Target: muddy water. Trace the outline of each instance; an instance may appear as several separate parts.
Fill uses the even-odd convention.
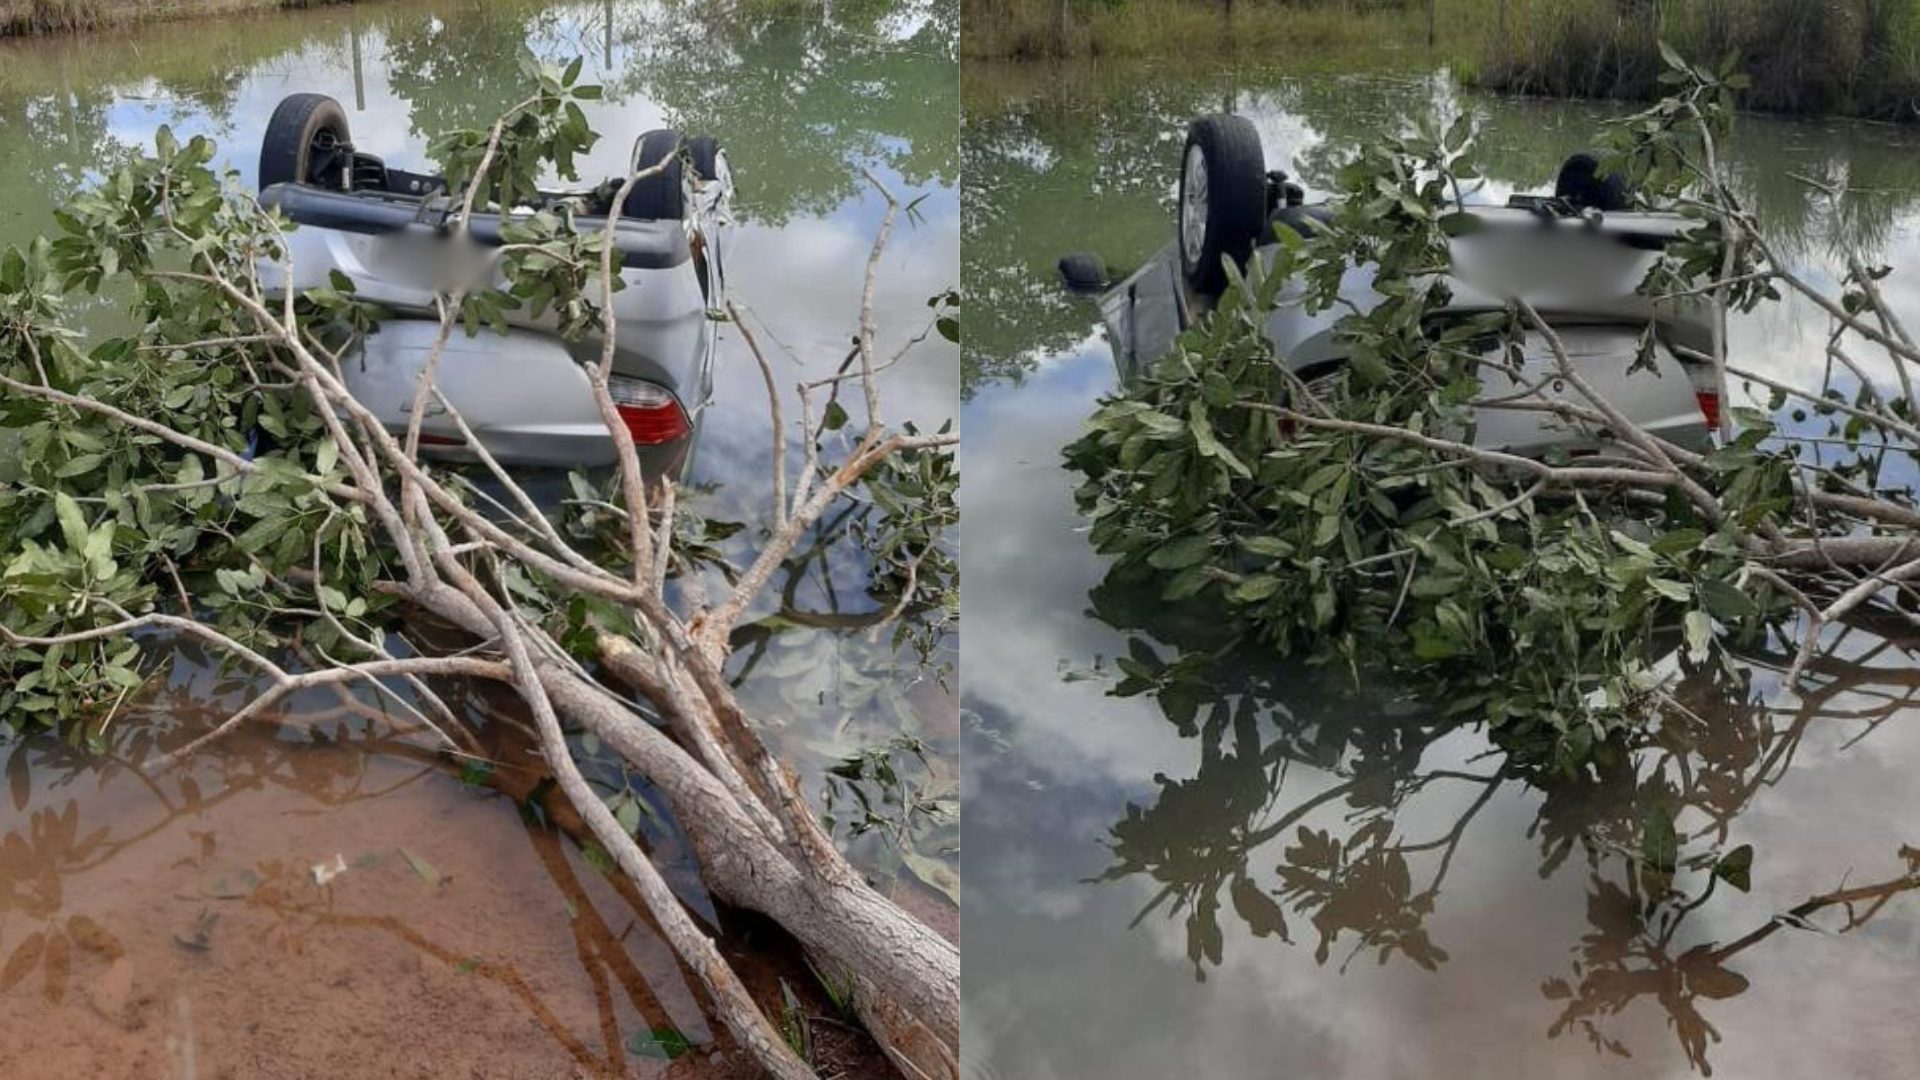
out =
[[[1915,657],[1909,646],[1856,633],[1803,702],[1778,694],[1780,655],[1751,657],[1744,685],[1696,677],[1678,691],[1698,721],[1674,722],[1653,750],[1589,783],[1542,787],[1502,773],[1485,740],[1369,679],[1298,670],[1259,655],[1231,654],[1207,670],[1212,692],[1181,704],[1111,696],[1117,656],[1152,663],[1223,647],[1211,613],[1165,609],[1154,591],[1112,579],[1086,542],[1059,453],[1115,379],[1095,311],[1055,287],[1053,263],[1065,251],[1095,249],[1120,273],[1169,242],[1179,135],[1190,115],[1228,107],[1254,117],[1274,166],[1323,189],[1343,147],[1421,113],[1475,112],[1486,125],[1487,198],[1541,188],[1610,108],[1481,98],[1387,56],[1367,75],[1220,75],[1127,68],[980,71],[967,80],[965,278],[976,303],[965,360],[966,782],[966,1068],[971,1076],[1029,1080],[1190,1076],[1463,1077],[1884,1077],[1911,1073],[1920,1009],[1908,989],[1920,975],[1920,835]],[[1835,241],[1849,237],[1898,267],[1920,267],[1920,141],[1882,126],[1750,119],[1730,152],[1751,194],[1809,271],[1830,280]],[[1655,806],[1677,814],[1683,859],[1752,844],[1751,891],[1722,886],[1689,911],[1643,906],[1644,886],[1620,854]],[[1735,348],[1748,362],[1786,372],[1819,357],[1824,324],[1789,305],[1736,325]],[[1812,209],[1785,174],[1844,175],[1872,194],[1831,213]],[[1920,318],[1920,293],[1906,280],[1900,302]]]
[[[468,717],[493,765],[477,774],[382,720],[288,716],[237,736],[181,774],[141,764],[203,729],[233,704],[190,665],[115,715],[105,751],[71,749],[45,735],[0,743],[14,785],[0,817],[0,1075],[729,1075],[729,1049],[631,899],[609,883],[552,808],[525,811],[542,778],[505,702],[475,702]],[[884,348],[922,330],[929,297],[955,285],[958,226],[954,5],[938,2],[837,5],[830,18],[709,17],[699,4],[507,2],[368,4],[267,17],[158,26],[121,34],[0,45],[0,247],[56,230],[52,210],[164,124],[218,141],[223,160],[250,178],[266,120],[283,94],[317,90],[345,104],[356,144],[403,168],[424,168],[427,140],[452,126],[483,126],[521,96],[516,52],[585,60],[583,76],[608,90],[588,118],[604,138],[580,164],[584,178],[615,172],[639,133],[670,123],[721,139],[739,184],[731,284],[775,339],[784,386],[837,367],[857,315],[861,272],[886,203],[861,174],[867,169],[916,212],[887,249],[876,294]],[[816,796],[835,762],[903,732],[918,740],[926,759],[900,762],[916,793],[951,809],[958,751],[952,637],[939,611],[915,614],[926,654],[872,629],[866,566],[842,526],[824,534],[744,629],[736,664],[741,696]],[[727,333],[687,500],[709,517],[745,524],[727,549],[737,560],[767,519],[767,408],[758,370],[738,340]],[[683,899],[717,935],[762,1002],[779,1003],[784,978],[813,1013],[832,1013],[792,947],[767,926],[712,905],[669,820],[648,806],[638,830]],[[848,841],[853,857],[883,888],[952,933],[956,822],[924,821],[910,861],[879,832]],[[886,375],[887,419],[935,427],[952,417],[957,351],[936,338]],[[814,1035],[825,1057],[857,1073],[881,1068],[826,1023]],[[607,795],[646,790],[582,743],[577,753]],[[311,871],[338,858],[348,869],[321,887]]]
[[[713,1042],[699,1004],[640,910],[557,829],[530,819],[497,787],[466,784],[425,742],[352,717],[298,719],[283,729],[244,729],[181,771],[140,764],[155,735],[188,728],[135,709],[105,754],[76,752],[49,735],[17,740],[9,751],[10,800],[0,818],[0,987],[0,1071],[7,1075],[280,1076],[345,1075],[563,1075],[620,1068],[632,1032],[678,1030],[696,1045]],[[523,752],[498,780],[525,789],[533,760]]]

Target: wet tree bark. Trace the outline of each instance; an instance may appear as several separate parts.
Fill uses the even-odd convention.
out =
[[[554,659],[537,656],[532,661],[542,689],[561,717],[586,727],[648,779],[693,844],[706,886],[728,904],[766,915],[794,935],[823,976],[852,984],[854,1007],[871,1034],[907,1077],[958,1078],[960,956],[956,946],[869,886],[832,847],[776,838],[693,753],[641,718],[599,684]],[[673,689],[659,685],[660,675],[630,641],[609,635],[601,639],[602,658],[610,671],[654,701],[665,716],[709,697],[689,674]],[[478,636],[493,636],[486,616],[465,596],[448,586],[400,590],[411,602]]]

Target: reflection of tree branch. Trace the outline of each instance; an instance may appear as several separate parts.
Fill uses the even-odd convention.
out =
[[[1673,957],[1668,949],[1676,924],[1699,905],[1686,903],[1660,932],[1650,937],[1633,896],[1596,876],[1589,898],[1589,916],[1595,930],[1584,938],[1573,964],[1577,987],[1560,978],[1549,979],[1541,988],[1547,998],[1567,1001],[1548,1033],[1555,1037],[1577,1024],[1595,1046],[1625,1055],[1628,1048],[1599,1029],[1601,1017],[1618,1015],[1640,997],[1655,999],[1664,1010],[1690,1064],[1706,1075],[1713,1073],[1707,1054],[1710,1041],[1718,1041],[1718,1032],[1699,1011],[1699,1000],[1723,1000],[1745,992],[1749,979],[1725,966],[1728,961],[1786,926],[1804,926],[1809,917],[1826,908],[1843,905],[1849,908],[1848,922],[1836,932],[1845,933],[1862,926],[1896,896],[1920,886],[1920,853],[1906,847],[1902,852],[1910,864],[1908,873],[1877,884],[1837,890],[1811,898],[1724,946],[1696,945]],[[1852,906],[1871,901],[1865,912],[1855,913]]]
[[[1690,811],[1706,815],[1708,826],[1678,835],[1679,844],[1725,842],[1737,817],[1791,769],[1799,743],[1824,720],[1877,726],[1919,696],[1920,678],[1910,667],[1879,666],[1911,655],[1907,641],[1839,641],[1814,663],[1791,705],[1774,707],[1754,692],[1752,675],[1718,665],[1685,674],[1666,702],[1667,723],[1575,776],[1420,767],[1429,747],[1458,728],[1399,719],[1353,717],[1351,700],[1323,701],[1288,674],[1238,668],[1233,647],[1192,643],[1171,662],[1135,646],[1124,672],[1159,697],[1170,722],[1200,739],[1198,772],[1188,781],[1157,777],[1159,797],[1112,827],[1113,864],[1100,880],[1146,874],[1159,885],[1134,922],[1166,908],[1185,918],[1190,955],[1201,978],[1224,948],[1219,922],[1228,903],[1256,935],[1289,938],[1281,908],[1310,918],[1320,938],[1317,959],[1352,935],[1342,966],[1370,947],[1432,967],[1447,958],[1423,931],[1472,819],[1516,776],[1541,791],[1543,800],[1531,832],[1543,837],[1544,876],[1579,842],[1595,868],[1589,907],[1595,930],[1584,938],[1575,967],[1578,986],[1551,979],[1546,993],[1569,1001],[1552,1033],[1579,1028],[1599,1047],[1625,1054],[1628,1047],[1601,1031],[1599,1021],[1644,996],[1661,1001],[1693,1067],[1709,1072],[1708,1047],[1717,1036],[1696,1003],[1741,993],[1747,979],[1723,966],[1735,954],[1826,907],[1847,906],[1850,930],[1871,918],[1896,895],[1920,885],[1920,851],[1908,876],[1815,897],[1724,947],[1696,946],[1674,956],[1668,949],[1688,915],[1710,905],[1723,856],[1717,851],[1672,855],[1678,871],[1707,872],[1706,885],[1690,895],[1673,889],[1673,872],[1649,872],[1648,823]],[[1439,780],[1476,783],[1481,789],[1444,834],[1416,841],[1397,840],[1395,822],[1412,798]],[[1249,867],[1264,847],[1295,829],[1298,835],[1283,854],[1277,900],[1249,878]],[[1293,761],[1344,778],[1290,805],[1283,799],[1284,778]],[[1308,828],[1304,822],[1341,800],[1356,807],[1343,836]],[[1410,886],[1410,857],[1437,854],[1438,864],[1422,889]],[[1163,642],[1193,637],[1161,623],[1149,604],[1147,629]],[[1095,614],[1126,613],[1123,599],[1096,589]],[[1787,658],[1758,650],[1750,668],[1777,671]],[[1606,858],[1627,870],[1617,885],[1600,875]],[[1271,734],[1255,723],[1256,716],[1276,726]]]
[[[1920,866],[1905,874],[1878,884],[1840,889],[1812,897],[1763,925],[1724,946],[1714,949],[1710,954],[1718,962],[1722,962],[1764,940],[1782,927],[1805,921],[1812,915],[1830,907],[1844,904],[1848,909],[1847,923],[1838,929],[1837,933],[1851,932],[1868,922],[1891,900],[1902,893],[1920,887]],[[1865,912],[1856,914],[1852,909],[1856,904],[1873,901]]]
[[[620,1058],[598,1059],[545,1004],[514,967],[488,960],[464,956],[433,942],[393,916],[344,914],[296,905],[263,902],[263,906],[283,914],[310,917],[322,925],[380,930],[391,934],[425,954],[466,972],[498,983],[521,1001],[536,1020],[581,1066],[593,1069],[620,1068]]]

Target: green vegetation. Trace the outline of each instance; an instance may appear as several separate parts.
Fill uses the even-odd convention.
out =
[[[1270,271],[1258,262],[1147,376],[1101,408],[1066,456],[1087,478],[1078,499],[1121,580],[1154,584],[1167,602],[1199,596],[1270,650],[1372,677],[1386,671],[1463,722],[1481,722],[1518,765],[1562,774],[1607,765],[1675,709],[1672,686],[1679,674],[1736,663],[1734,651],[1762,641],[1799,649],[1783,683],[1794,688],[1835,625],[1882,602],[1885,589],[1916,575],[1914,490],[1906,469],[1920,437],[1910,419],[1908,366],[1920,358],[1876,284],[1890,272],[1848,256],[1841,297],[1829,297],[1797,275],[1720,173],[1695,164],[1716,161],[1734,87],[1714,72],[1675,66],[1681,94],[1613,127],[1610,163],[1658,204],[1682,203],[1700,224],[1667,250],[1642,287],[1651,297],[1697,292],[1744,311],[1794,293],[1840,320],[1844,378],[1802,387],[1727,364],[1725,372],[1771,401],[1771,410],[1734,409],[1737,425],[1703,454],[1648,436],[1593,389],[1524,302],[1468,318],[1445,316],[1450,286],[1427,268],[1448,265],[1450,240],[1479,222],[1450,202],[1457,185],[1472,181],[1470,125],[1367,145],[1339,172],[1334,221],[1316,238],[1282,246]],[[1494,454],[1472,444],[1476,410],[1504,406],[1482,399],[1528,332],[1545,333],[1574,402],[1552,410],[1626,471]],[[1374,265],[1381,303],[1343,316],[1336,331],[1348,360],[1330,385],[1310,391],[1273,359],[1263,325],[1283,280],[1304,280],[1310,306],[1334,306],[1348,268]],[[1181,668],[1133,664],[1118,691],[1197,702]],[[1897,386],[1866,379],[1854,358],[1873,353],[1872,370],[1898,374]]]
[[[55,214],[60,235],[0,250],[0,428],[17,435],[21,455],[0,496],[0,711],[16,728],[53,727],[84,741],[88,725],[173,671],[169,643],[195,640],[220,657],[221,691],[248,689],[236,712],[165,756],[175,762],[310,688],[365,686],[383,694],[418,691],[417,716],[456,752],[472,753],[473,735],[424,678],[443,675],[501,684],[523,704],[557,791],[579,816],[588,863],[631,886],[748,1061],[784,1080],[815,1076],[783,1040],[771,1003],[757,1001],[670,888],[635,834],[649,807],[674,821],[711,897],[764,916],[794,936],[813,965],[855,985],[854,1006],[881,1046],[923,1073],[958,1054],[958,949],[865,882],[842,855],[734,692],[744,681],[725,665],[750,612],[763,612],[777,574],[812,539],[842,527],[872,559],[873,634],[953,591],[951,555],[922,549],[951,524],[956,471],[927,459],[950,455],[955,435],[891,428],[880,418],[873,283],[896,221],[911,211],[887,192],[845,374],[795,388],[807,430],[800,462],[783,436],[767,467],[775,523],[738,569],[708,565],[717,536],[670,477],[645,477],[630,442],[617,440],[614,477],[578,502],[542,503],[484,453],[485,473],[426,463],[339,381],[342,360],[384,312],[358,299],[348,276],[286,299],[269,293],[259,263],[290,261],[286,220],[263,208],[204,136],[182,139],[160,126],[151,151],[130,151]],[[433,366],[462,323],[498,325],[500,311],[554,312],[565,337],[599,334],[601,362],[585,372],[603,415],[614,409],[606,383],[619,323],[601,299],[621,286],[605,231],[584,230],[571,213],[539,212],[508,225],[501,254],[477,273],[450,273],[419,400],[434,392]],[[444,129],[433,143],[463,218],[547,174],[572,182],[576,155],[597,141],[581,105],[605,99],[602,86],[580,81],[584,61],[545,63],[523,54],[517,102],[483,127]],[[571,749],[589,735],[643,781],[657,808],[602,793]],[[419,637],[421,612],[477,639],[451,656]],[[656,704],[645,717],[579,662],[589,658]],[[79,316],[103,300],[117,300],[131,316],[114,327],[85,329]],[[940,324],[958,310],[944,294],[926,316]],[[443,879],[423,858],[406,856],[423,881]],[[868,403],[858,422],[842,414],[856,393]]]
[[[148,21],[316,7],[334,3],[349,3],[353,0],[8,0],[0,3],[0,37],[79,32]]]
[[[1899,121],[1920,120],[1920,0],[1372,0],[984,0],[969,7],[963,53],[972,59],[1031,59],[1075,56],[1192,58],[1214,53],[1289,65],[1301,59],[1321,68],[1330,54],[1346,59],[1387,51],[1429,48],[1432,61],[1452,66],[1465,83],[1499,91],[1550,96],[1651,100],[1659,96],[1660,40],[1704,64],[1731,60],[1753,80],[1740,104],[1763,112],[1832,113]]]
[[[1807,113],[1825,112],[1901,121],[1920,119],[1920,3],[1915,0],[1696,0],[1686,3],[1648,0],[1514,0],[1505,36],[1496,36],[1486,50],[1478,81],[1489,89],[1550,95],[1650,99],[1659,95],[1660,41],[1701,62],[1731,61],[1752,80],[1742,104],[1759,110]]]
[[[1384,41],[1422,41],[1426,29],[1425,0],[1073,0],[979,0],[967,6],[962,52],[969,59],[1030,59],[1079,55],[1132,57],[1236,51],[1342,49]]]

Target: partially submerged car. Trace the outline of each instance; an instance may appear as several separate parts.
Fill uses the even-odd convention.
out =
[[[460,206],[442,177],[396,169],[353,145],[345,112],[335,100],[319,94],[293,94],[276,108],[263,139],[259,168],[260,201],[299,225],[287,238],[295,293],[326,286],[335,271],[353,281],[357,296],[392,312],[342,363],[348,390],[396,433],[406,430],[417,387],[440,328],[436,297],[501,239],[513,216],[567,206],[582,230],[612,229],[623,288],[612,296],[616,348],[609,388],[649,476],[676,476],[686,469],[712,389],[717,326],[708,313],[721,302],[733,180],[716,141],[659,129],[637,139],[631,164],[635,171],[663,164],[662,170],[637,182],[621,206],[611,205],[624,177],[580,191],[542,191],[535,205],[472,214],[461,246],[451,243]],[[599,363],[603,341],[596,335],[568,342],[551,312],[536,317],[525,307],[505,312],[506,332],[469,335],[455,328],[439,361],[435,384],[491,455],[505,464],[574,467],[607,465],[615,461],[615,444],[594,400],[584,365]],[[421,422],[423,452],[456,459],[474,455],[446,408],[434,401]],[[264,264],[260,275],[271,290],[283,287],[285,267]]]
[[[1657,302],[1638,290],[1663,249],[1698,223],[1676,213],[1633,209],[1618,182],[1597,174],[1593,157],[1577,154],[1562,167],[1554,197],[1515,195],[1505,206],[1469,205],[1481,226],[1451,240],[1450,303],[1441,316],[1462,318],[1505,308],[1512,297],[1528,300],[1561,339],[1572,363],[1599,394],[1647,431],[1684,446],[1704,447],[1719,422],[1720,400],[1711,362],[1711,310],[1697,299]],[[1332,219],[1330,207],[1306,203],[1303,190],[1267,166],[1257,129],[1244,117],[1216,113],[1192,121],[1183,147],[1175,243],[1100,297],[1100,309],[1124,377],[1164,355],[1174,338],[1217,299],[1227,282],[1224,261],[1273,260],[1282,229],[1309,238]],[[1484,405],[1475,411],[1474,442],[1483,447],[1537,454],[1552,448],[1592,449],[1562,420],[1536,407],[1544,398],[1585,404],[1574,389],[1554,379],[1558,360],[1536,332],[1524,341],[1524,361],[1509,387],[1494,373],[1484,380],[1488,399],[1509,398],[1521,408]],[[1310,385],[1338,371],[1343,359],[1335,327],[1346,307],[1308,311],[1303,282],[1286,282],[1264,328],[1277,357]],[[1341,284],[1341,298],[1363,311],[1378,303],[1372,266],[1350,267]],[[1094,259],[1070,255],[1060,267],[1071,285],[1082,288],[1105,277]],[[1643,332],[1653,325],[1653,355],[1636,370]]]

